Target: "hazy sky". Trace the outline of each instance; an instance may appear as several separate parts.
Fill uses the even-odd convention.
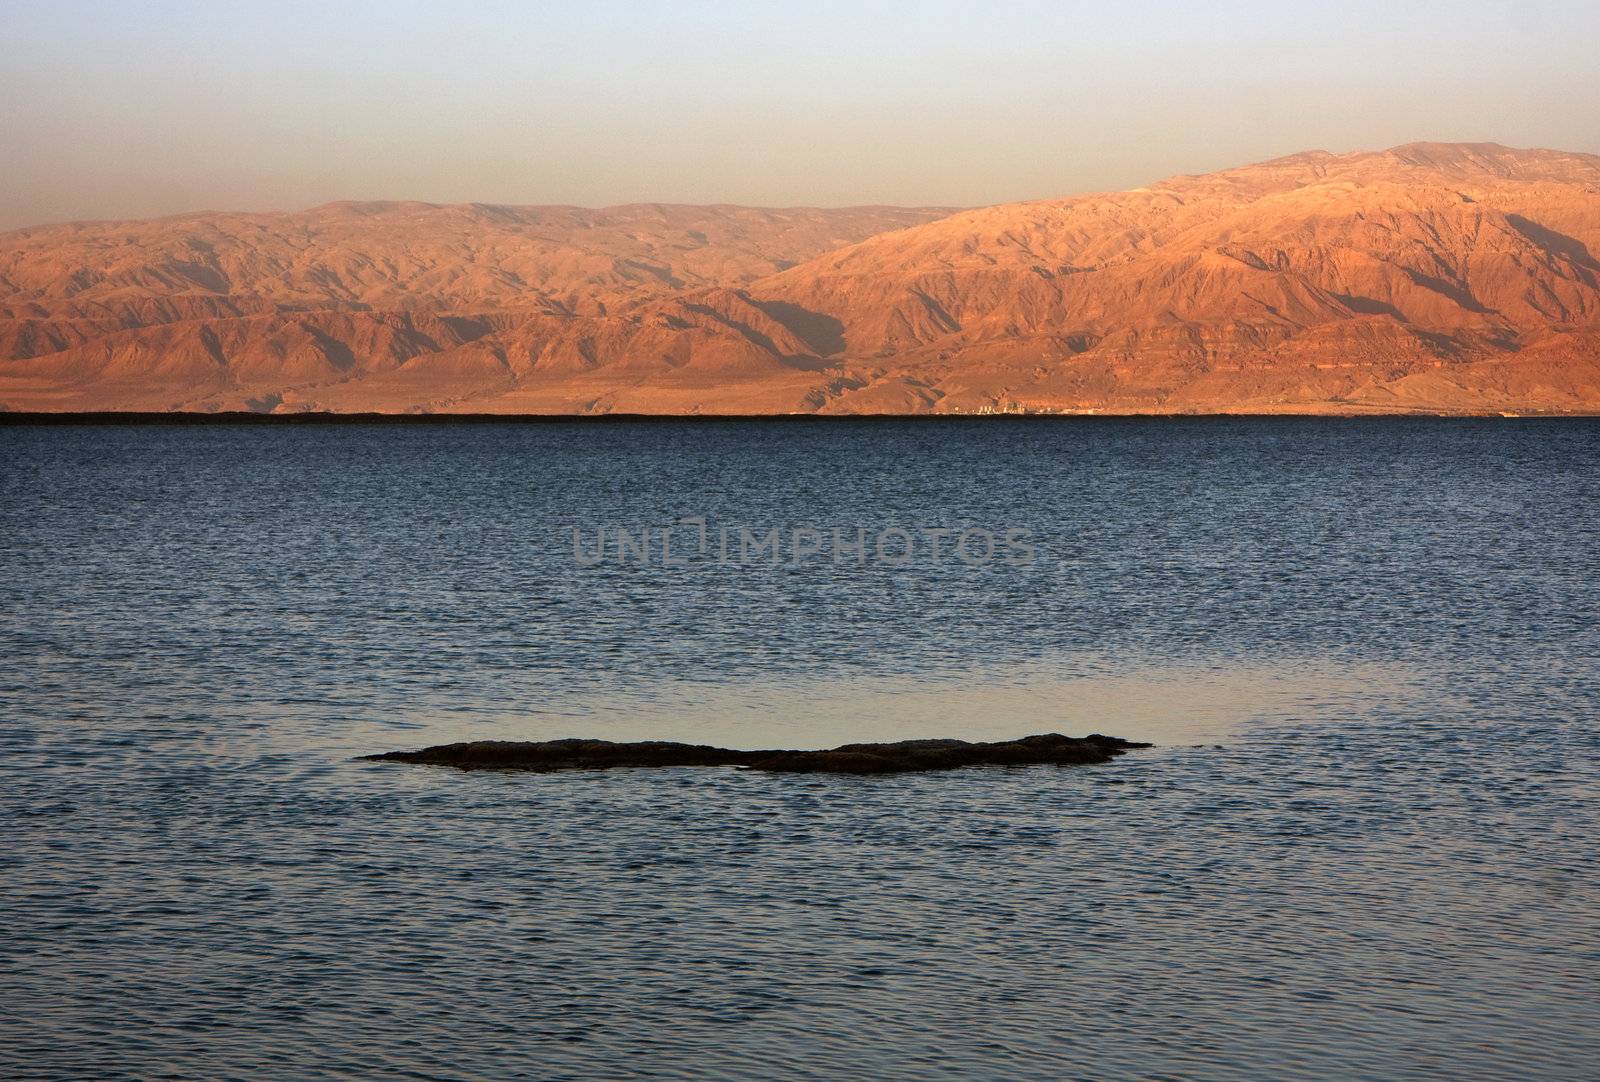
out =
[[[1419,139],[1486,140],[1600,152],[1600,1],[1511,2],[1109,2],[731,3],[444,3],[0,2],[0,228],[71,218],[143,216],[189,210],[296,208],[343,197],[600,205],[645,200],[781,205],[873,203],[972,205],[1130,186],[1303,150],[1376,148]]]

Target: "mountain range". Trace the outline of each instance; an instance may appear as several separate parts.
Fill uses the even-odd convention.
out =
[[[11,410],[353,411],[588,414],[614,412],[680,414],[1074,412],[1143,413],[1600,412],[1600,183],[1600,156],[1434,142],[1341,156],[1319,151],[1128,191],[978,208],[764,209],[643,204],[604,209],[345,202],[294,213],[205,213],[146,221],[57,224],[0,234],[0,407]]]

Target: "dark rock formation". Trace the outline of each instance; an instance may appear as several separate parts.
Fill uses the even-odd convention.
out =
[[[1131,749],[1151,746],[1096,734],[1081,738],[1046,733],[1011,741],[976,743],[952,739],[909,740],[891,743],[861,743],[814,751],[757,750],[745,751],[661,741],[622,743],[590,739],[565,739],[539,742],[475,741],[366,756],[361,759],[453,766],[462,769],[546,771],[629,767],[733,766],[776,772],[872,774],[942,770],[971,766],[1073,765],[1103,763]]]

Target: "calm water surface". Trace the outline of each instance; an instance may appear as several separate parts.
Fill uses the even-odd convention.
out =
[[[1592,1078],[1600,1055],[1600,584],[1600,422],[1216,420],[899,423],[0,428],[0,1070],[9,1078],[1435,1078]],[[717,769],[518,777],[352,762],[352,755],[456,739],[588,735],[806,747],[864,738],[938,735],[995,738],[1052,730],[1145,737],[1162,745],[1101,767],[878,778],[771,777]],[[937,563],[650,567],[574,564],[571,528],[666,526],[688,514],[731,526],[1028,528],[1038,548],[1032,565]]]

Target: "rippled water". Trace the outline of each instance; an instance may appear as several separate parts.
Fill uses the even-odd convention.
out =
[[[1591,1078],[1600,1055],[1600,630],[1600,424],[1585,421],[1195,420],[986,422],[0,428],[0,1070],[6,1077],[825,1078]],[[709,770],[518,776],[351,762],[353,754],[473,737],[660,736],[758,747],[912,735],[1009,736],[1054,729],[1149,737],[1162,745],[1101,767],[874,778],[783,777]],[[726,525],[1029,528],[1040,550],[1034,563],[663,567],[574,565],[570,527],[667,525],[688,514]]]

